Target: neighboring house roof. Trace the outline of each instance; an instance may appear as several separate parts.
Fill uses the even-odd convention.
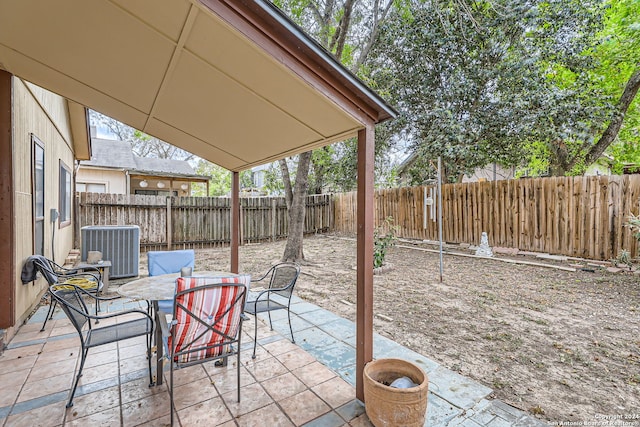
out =
[[[149,158],[145,158],[134,156],[134,158],[136,165],[135,172],[143,175],[160,174],[167,176],[183,176],[188,177],[207,178],[196,174],[195,171],[187,161],[171,159]]]
[[[414,163],[417,159],[417,153],[413,152],[415,153],[412,153],[404,159],[398,167],[398,174],[401,175],[405,173]]]
[[[132,147],[129,142],[96,138],[92,138],[92,156],[90,160],[80,162],[80,166],[100,167],[127,170],[142,175],[157,175],[179,177],[207,178],[196,174],[194,170],[188,162],[183,160],[139,157],[133,154]]]
[[[133,154],[131,144],[123,141],[92,138],[92,153],[91,160],[81,161],[79,165],[86,166],[126,169],[136,169],[137,165]]]

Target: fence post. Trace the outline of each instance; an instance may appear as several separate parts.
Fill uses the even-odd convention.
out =
[[[243,198],[239,196],[238,195],[239,199],[239,237],[239,244],[241,247],[244,243],[244,215],[243,202]],[[245,202],[248,199],[244,198]]]
[[[276,240],[276,199],[272,197],[271,204],[271,240],[272,242]]]
[[[172,249],[172,212],[171,214],[172,197],[167,195],[166,202],[166,238],[168,251]]]

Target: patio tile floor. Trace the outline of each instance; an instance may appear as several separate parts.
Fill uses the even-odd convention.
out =
[[[254,326],[252,317],[244,326],[241,359],[241,403],[236,402],[235,365],[231,359],[227,368],[215,367],[211,362],[174,372],[176,410],[176,426],[297,426],[318,427],[371,426],[362,403],[355,399],[355,325],[351,322],[294,296],[292,307],[292,321],[296,343],[291,344],[286,312],[272,312],[274,331],[269,330],[267,315],[259,317],[257,359],[252,359]],[[169,424],[168,371],[164,386],[148,387],[144,339],[134,339],[91,350],[71,409],[65,407],[78,358],[79,345],[77,335],[62,312],[57,310],[43,333],[39,331],[49,306],[41,306],[18,332],[0,358],[0,426],[157,426]],[[500,401],[489,399],[491,389],[444,368],[435,362],[384,337],[376,335],[374,339],[374,357],[399,357],[417,364],[429,375],[429,397],[426,426],[524,426],[540,427],[546,424]],[[142,307],[137,301],[121,299],[103,305],[103,312]]]

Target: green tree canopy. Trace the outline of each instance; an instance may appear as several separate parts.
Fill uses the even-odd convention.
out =
[[[455,180],[479,167],[495,162],[508,166],[534,164],[558,174],[583,171],[586,165],[596,160],[615,139],[626,116],[628,121],[620,136],[634,133],[635,107],[632,103],[638,84],[637,14],[638,2],[633,0],[552,0],[523,2],[514,0],[457,1],[413,0],[406,9],[394,11],[386,25],[382,26],[379,39],[367,63],[373,80],[401,111],[402,115],[394,125],[396,135],[401,135],[409,142],[411,151],[422,159],[418,163],[427,167],[439,156],[443,156],[446,178]]]

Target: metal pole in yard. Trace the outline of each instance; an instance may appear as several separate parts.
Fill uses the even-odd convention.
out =
[[[443,247],[442,214],[442,195],[441,178],[442,180],[441,171],[441,158],[439,155],[438,160],[437,182],[438,200],[438,223],[439,245],[439,261],[440,283],[442,283],[443,279]]]

